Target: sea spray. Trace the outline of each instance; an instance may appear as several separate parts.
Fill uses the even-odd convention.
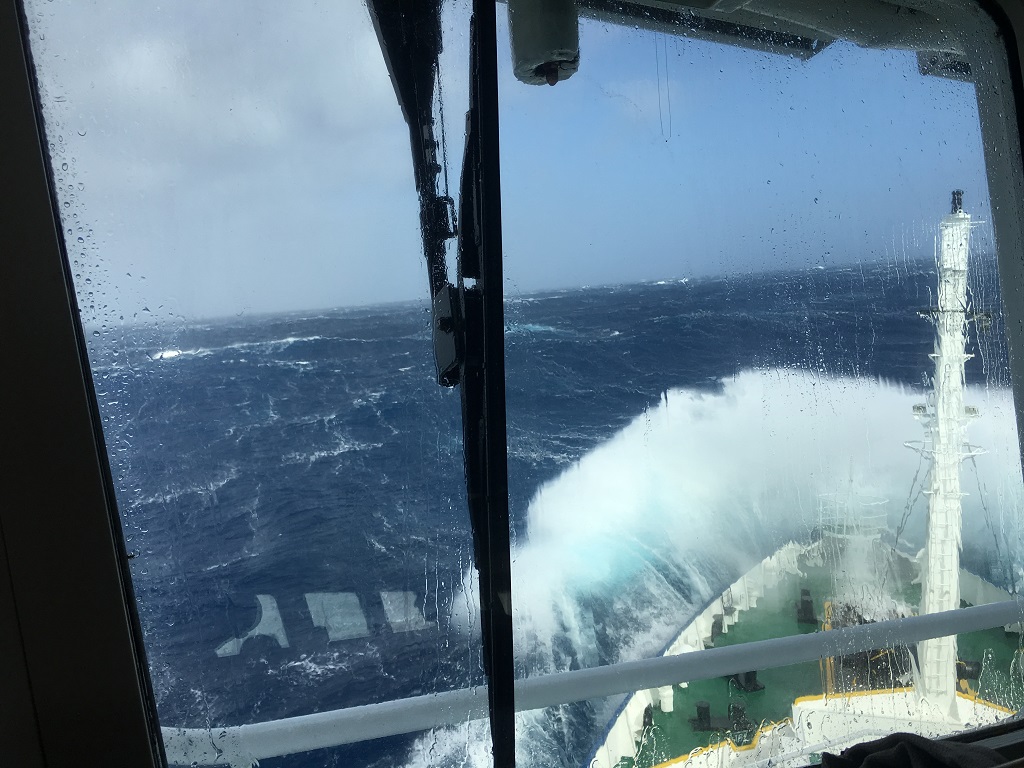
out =
[[[909,388],[875,380],[825,376],[797,369],[745,371],[724,382],[720,392],[677,389],[537,491],[528,508],[528,535],[513,550],[513,597],[517,675],[521,677],[646,657],[660,653],[683,626],[740,573],[790,539],[810,540],[821,521],[822,499],[857,495],[889,500],[882,507],[893,530],[909,511],[902,535],[911,548],[922,543],[925,508],[920,500],[908,510],[908,495],[919,469],[918,456],[903,444],[921,436],[911,408],[923,395]],[[964,543],[991,541],[992,525],[1000,529],[1014,564],[1022,559],[1016,517],[1023,494],[1011,395],[1007,390],[971,387],[966,397],[982,414],[970,426],[970,440],[989,451],[977,460],[977,482],[966,482]],[[577,766],[614,704],[592,702],[517,715],[520,766]],[[488,730],[483,721],[456,728],[439,729],[415,741],[408,764],[452,765],[489,765]],[[472,594],[454,601],[453,624],[468,633],[479,633],[476,614],[463,609],[477,600]],[[477,579],[469,572],[463,583],[474,593]],[[964,560],[969,569],[987,565]]]

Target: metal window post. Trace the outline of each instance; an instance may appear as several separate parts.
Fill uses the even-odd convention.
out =
[[[479,585],[484,662],[488,683],[488,696],[494,765],[498,768],[511,768],[515,765],[514,678],[506,428],[503,285],[499,165],[496,21],[495,0],[474,0],[471,27],[471,76],[466,151],[462,180],[462,210],[459,249],[459,292],[465,332],[461,377],[466,478]]]

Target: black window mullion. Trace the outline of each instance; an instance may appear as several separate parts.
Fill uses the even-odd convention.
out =
[[[2,657],[0,679],[28,684],[32,707],[23,695],[12,704],[23,709],[11,723],[34,721],[35,729],[0,729],[0,760],[6,765],[37,765],[41,754],[46,765],[109,765],[156,766],[164,760],[125,548],[69,266],[55,204],[22,8],[15,0],[0,2],[0,134],[0,314],[4,329],[4,398],[8,406],[3,428],[4,490],[0,513],[0,546],[4,546],[0,587],[7,610],[0,613],[5,644],[17,638],[23,654]]]
[[[498,768],[511,768],[515,765],[514,680],[511,591],[511,564],[508,489],[503,288],[498,127],[496,8],[494,0],[474,0],[471,27],[470,109],[467,124],[467,147],[463,176],[463,213],[461,225],[459,277],[465,330],[465,353],[461,375],[467,491],[474,537],[475,560],[478,571],[484,663],[488,684],[489,711],[494,765]],[[467,287],[467,277],[477,282]]]

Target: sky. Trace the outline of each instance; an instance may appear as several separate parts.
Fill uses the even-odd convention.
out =
[[[94,3],[75,0],[31,0],[28,16],[67,241],[86,322],[230,316],[427,298],[408,136],[366,9],[361,3],[251,2]],[[868,50],[838,42],[807,61],[584,20],[581,24],[581,69],[555,88],[523,85],[512,77],[505,6],[499,6],[502,184],[507,293],[930,255],[937,219],[947,211],[950,188],[964,188],[968,208],[984,219],[988,201],[973,85],[918,75],[914,54]],[[442,83],[450,185],[457,186],[466,98],[466,2],[446,6]]]

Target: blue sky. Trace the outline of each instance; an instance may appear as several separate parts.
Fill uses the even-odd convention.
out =
[[[68,236],[89,322],[216,316],[310,309],[425,298],[426,288],[407,135],[365,8],[357,3],[186,2],[118,8],[59,0],[29,3],[31,28]],[[554,88],[522,85],[512,78],[504,6],[499,6],[503,180],[507,289],[510,294],[552,288],[819,265],[930,254],[937,218],[947,211],[949,189],[964,187],[969,209],[984,219],[988,205],[973,85],[918,75],[914,55],[835,44],[808,61],[583,20],[580,73]],[[466,81],[465,36],[456,28],[467,6],[461,1],[448,9],[449,37],[443,63],[451,182],[457,181]]]
[[[839,42],[806,61],[626,28],[609,29],[590,22],[581,29],[582,70],[555,88],[531,88],[503,78],[503,187],[508,271],[524,291],[542,286],[661,278],[831,264],[931,252],[937,218],[947,212],[949,190],[963,187],[970,209],[982,214],[988,202],[973,85],[919,75],[913,53],[869,51]],[[552,190],[547,206],[536,190]]]

